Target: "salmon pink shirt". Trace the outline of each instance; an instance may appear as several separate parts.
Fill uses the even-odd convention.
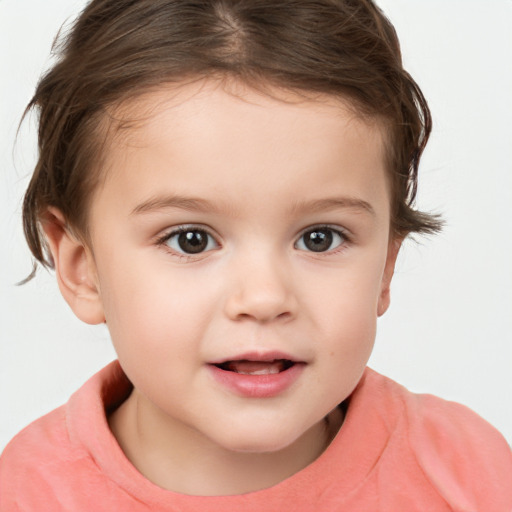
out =
[[[380,512],[450,511],[465,512],[512,512],[512,452],[503,437],[485,421],[466,407],[428,395],[413,394],[395,382],[368,369],[348,401],[346,418],[337,436],[323,454],[309,466],[273,487],[243,495],[214,497],[190,496],[162,489],[147,480],[128,461],[109,429],[106,416],[128,396],[132,386],[117,363],[113,362],[89,380],[66,404],[28,426],[11,441],[0,458],[0,512],[34,511],[113,512],[175,512],[278,511],[317,512],[321,511]]]

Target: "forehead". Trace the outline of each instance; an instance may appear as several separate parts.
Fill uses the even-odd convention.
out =
[[[253,195],[257,189],[279,192],[298,182],[311,182],[321,196],[328,193],[331,179],[336,178],[336,173],[323,172],[340,169],[339,176],[344,178],[343,187],[371,196],[383,191],[377,184],[384,181],[384,191],[387,196],[388,181],[385,177],[384,130],[379,122],[363,119],[347,101],[330,95],[310,94],[276,88],[255,89],[238,82],[223,82],[210,80],[170,86],[149,92],[119,106],[112,112],[111,140],[105,155],[105,188],[118,191],[128,197],[128,190],[147,196],[155,195],[163,189],[186,195],[196,194],[209,195],[214,190],[222,190],[224,200],[236,203],[242,190]],[[239,189],[230,185],[239,180]]]
[[[192,122],[194,129],[198,129],[197,120],[202,117],[208,117],[212,119],[219,114],[226,118],[230,111],[237,114],[250,112],[253,116],[258,112],[271,124],[277,119],[283,124],[294,124],[300,120],[313,122],[315,127],[332,121],[337,122],[342,118],[345,125],[350,124],[350,130],[361,130],[371,132],[380,147],[384,148],[387,130],[385,120],[366,115],[351,101],[346,97],[280,87],[262,82],[249,85],[242,81],[231,78],[198,79],[180,83],[166,84],[121,102],[110,109],[106,120],[110,137],[115,144],[128,146],[132,143],[147,138],[149,143],[153,135],[152,130],[166,116],[173,115],[175,126],[185,127],[187,120]],[[243,119],[238,119],[238,125],[243,124]]]

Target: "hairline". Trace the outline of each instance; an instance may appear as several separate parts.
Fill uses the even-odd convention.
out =
[[[140,110],[141,99],[165,90],[182,90],[188,86],[201,82],[205,84],[217,82],[224,91],[244,101],[243,95],[239,95],[224,85],[242,87],[245,92],[255,91],[267,97],[286,103],[285,95],[290,93],[300,101],[322,103],[334,99],[341,109],[353,115],[355,119],[380,132],[390,203],[390,230],[392,231],[394,220],[394,204],[397,199],[394,189],[392,173],[393,151],[392,129],[388,129],[392,120],[380,114],[370,114],[363,104],[346,94],[323,92],[280,83],[270,77],[260,76],[250,82],[251,77],[246,77],[228,72],[218,72],[210,75],[202,74],[187,75],[179,79],[167,80],[122,94],[119,99],[101,107],[92,117],[98,118],[90,135],[98,149],[90,164],[90,171],[94,174],[93,185],[87,192],[83,210],[80,214],[78,225],[71,226],[78,237],[87,245],[92,246],[89,225],[90,211],[96,193],[105,183],[109,176],[109,169],[105,159],[112,144],[129,134],[133,129],[137,129],[154,116],[161,102],[153,103],[143,114],[136,117],[126,117],[126,115]]]

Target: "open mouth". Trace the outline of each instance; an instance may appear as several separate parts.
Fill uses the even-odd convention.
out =
[[[281,373],[293,367],[296,363],[293,361],[285,359],[276,359],[269,361],[234,360],[213,365],[224,371],[232,372],[244,375],[268,375]]]
[[[263,353],[246,353],[235,356],[231,359],[220,359],[209,363],[212,377],[221,385],[223,389],[246,398],[270,398],[280,395],[290,388],[299,379],[308,363],[291,357],[284,353],[275,351]]]

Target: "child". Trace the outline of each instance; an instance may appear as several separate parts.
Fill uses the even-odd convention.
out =
[[[375,339],[376,320],[389,306],[389,289],[400,244],[410,233],[434,233],[440,228],[439,218],[413,209],[419,161],[431,129],[430,112],[418,86],[403,69],[394,28],[369,0],[265,1],[208,0],[93,0],[81,15],[67,41],[60,62],[43,78],[30,105],[39,109],[39,160],[24,201],[24,229],[33,255],[43,265],[54,268],[62,295],[78,317],[89,324],[107,323],[119,359],[88,381],[65,405],[26,428],[7,447],[0,462],[0,510],[282,510],[510,510],[512,506],[512,454],[502,436],[467,408],[426,395],[415,395],[366,367]]]

